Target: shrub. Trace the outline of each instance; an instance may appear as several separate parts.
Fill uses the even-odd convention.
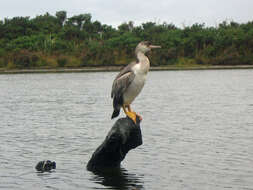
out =
[[[56,68],[58,66],[57,59],[55,57],[51,56],[46,56],[42,58],[43,65],[48,68]]]
[[[3,58],[0,58],[0,68],[5,67],[6,66]]]
[[[36,66],[36,63],[39,59],[39,57],[35,54],[26,50],[20,50],[22,51],[15,52],[13,55],[13,63],[16,67],[21,69],[24,68],[30,68]]]
[[[69,57],[68,56],[68,60],[66,65],[64,66],[67,67],[80,67],[81,65],[81,59],[73,56]]]
[[[67,63],[68,61],[66,57],[64,57],[60,56],[62,57],[57,58],[57,62],[59,67],[64,67]]]

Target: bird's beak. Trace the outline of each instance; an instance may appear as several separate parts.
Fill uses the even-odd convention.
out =
[[[162,48],[160,47],[162,46],[153,45],[148,46],[152,49]]]

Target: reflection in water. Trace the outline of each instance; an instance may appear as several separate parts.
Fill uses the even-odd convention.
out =
[[[52,174],[50,173],[55,173],[55,171],[48,171],[44,172],[40,171],[36,171],[37,176],[40,177],[49,176]],[[22,175],[23,175],[23,174],[22,173]]]
[[[107,187],[113,187],[111,188],[126,190],[126,189],[133,190],[139,190],[143,189],[143,182],[140,176],[138,176],[134,174],[128,173],[128,171],[126,169],[122,168],[116,168],[114,169],[110,169],[99,171],[94,172],[94,174],[95,174],[91,180],[91,181],[95,181],[93,182],[103,185]]]

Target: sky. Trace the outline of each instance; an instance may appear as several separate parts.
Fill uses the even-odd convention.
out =
[[[27,16],[34,17],[48,12],[53,15],[58,11],[63,10],[67,11],[67,16],[69,17],[80,14],[87,13],[91,13],[93,21],[97,20],[104,24],[111,25],[115,27],[125,22],[133,21],[135,25],[151,21],[161,24],[164,22],[168,23],[172,23],[179,27],[189,26],[195,23],[204,23],[208,26],[216,26],[223,21],[234,21],[240,23],[245,23],[249,21],[253,21],[253,0],[1,0],[0,9],[0,20],[7,18],[11,18],[15,16]]]

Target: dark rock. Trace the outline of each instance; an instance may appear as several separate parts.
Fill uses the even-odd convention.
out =
[[[47,171],[51,171],[52,169],[56,169],[56,163],[54,161],[52,162],[49,160],[45,161],[41,161],[37,164],[35,168],[36,168],[37,171],[41,171],[42,172]]]
[[[137,119],[137,124],[135,124],[132,120],[127,117],[125,118],[121,118],[116,121],[114,125],[108,133],[104,141],[95,151],[92,156],[87,165],[87,170],[94,171],[107,168],[112,168],[119,167],[121,162],[125,157],[129,150],[133,149],[141,145],[142,143],[142,136],[140,126],[140,120],[138,116]]]

